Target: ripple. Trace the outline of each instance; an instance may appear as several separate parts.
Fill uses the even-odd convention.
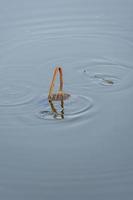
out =
[[[14,48],[20,48],[20,46],[25,45],[29,43],[34,44],[32,43],[41,41],[39,42],[49,41],[49,42],[53,39],[55,40],[61,38],[65,39],[74,38],[76,37],[88,40],[89,38],[96,37],[103,37],[106,41],[106,38],[111,39],[111,40],[115,38],[116,39],[123,42],[124,40],[129,45],[133,45],[132,41],[129,36],[129,31],[123,27],[123,25],[115,22],[102,16],[92,15],[88,15],[88,11],[86,14],[79,15],[64,15],[64,13],[61,17],[58,15],[49,15],[46,17],[41,16],[40,13],[35,17],[27,18],[14,18],[13,22],[7,23],[2,23],[1,25],[1,29],[6,28],[5,27],[9,29],[8,31],[9,31],[13,29],[18,31],[15,37],[10,38],[6,38],[6,36],[0,43],[1,46],[2,44],[2,54],[3,56],[3,51],[5,46],[5,54],[8,49],[9,53]]]
[[[99,81],[99,84],[106,86],[111,86],[115,84],[115,85],[118,84],[119,84],[120,79],[119,79],[116,77],[105,74],[96,74],[94,75],[90,78],[95,79]]]
[[[67,28],[68,32],[64,29],[59,28],[59,26],[57,31],[54,25],[52,28],[47,27],[44,31],[48,34],[49,40],[44,40],[47,38],[45,34],[39,38],[40,32],[41,30],[43,34],[43,27],[38,29],[39,35],[36,31],[32,31],[33,34],[37,35],[36,39],[33,37],[28,38],[25,33],[24,37],[16,38],[11,45],[6,45],[4,54],[2,48],[2,56],[1,65],[21,65],[17,70],[7,69],[5,74],[5,68],[0,68],[3,77],[7,79],[11,76],[6,74],[11,74],[13,79],[19,76],[23,80],[21,85],[19,81],[14,85],[8,83],[0,87],[0,106],[13,106],[26,104],[32,101],[34,97],[33,86],[24,83],[25,76],[27,80],[31,79],[36,81],[39,85],[41,87],[47,88],[48,82],[49,70],[53,70],[49,66],[53,64],[59,64],[63,65],[65,74],[64,78],[66,83],[72,85],[73,83],[78,85],[79,91],[77,94],[87,94],[84,89],[95,92],[102,91],[117,91],[127,89],[133,85],[132,70],[127,64],[132,62],[132,58],[130,54],[132,51],[132,44],[126,40],[111,33],[110,34],[105,34],[93,31],[81,32],[75,31],[68,26]],[[92,113],[93,101],[89,98],[78,95],[73,95],[70,102],[65,101],[65,109],[63,115],[64,120],[60,120],[62,115],[53,115],[48,104],[44,105],[47,102],[44,96],[43,100],[42,98],[43,104],[38,103],[36,106],[30,104],[30,109],[27,105],[23,113],[21,108],[16,118],[25,124],[47,125],[46,120],[52,122],[63,121],[78,120],[85,121],[88,117],[92,117]],[[62,110],[59,104],[56,104],[57,108],[61,112]],[[29,66],[28,70],[22,69],[27,65]],[[11,118],[15,111],[11,111],[10,113]],[[76,73],[77,68],[80,73]],[[51,30],[51,35],[50,37],[49,30]],[[6,124],[6,115],[4,121]],[[38,30],[36,26],[34,30]],[[106,59],[102,59],[104,55]],[[58,34],[60,29],[61,34]],[[114,61],[118,59],[118,62]],[[62,30],[64,31],[62,35]]]
[[[87,88],[88,88],[94,91],[96,90],[97,91],[117,91],[127,89],[133,86],[133,70],[131,67],[124,65],[105,60],[95,60],[85,65],[87,66],[81,66],[81,70],[80,68],[79,71],[82,77],[84,77],[84,87]]]
[[[30,85],[18,83],[11,83],[9,82],[2,86],[1,84],[0,93],[0,104],[1,108],[3,105],[4,107],[7,106],[17,106],[21,105],[26,104],[31,101],[35,98],[35,93],[34,95],[33,89]]]
[[[79,95],[72,95],[68,100],[64,101],[64,108],[63,110],[59,102],[55,102],[54,105],[57,110],[59,113],[60,114],[56,114],[51,111],[51,108],[47,100],[47,98],[43,97],[38,103],[38,110],[36,116],[41,119],[53,121],[56,119],[62,119],[66,120],[79,118],[79,117],[81,118],[87,114],[93,106],[93,102],[92,99],[85,96]]]
[[[52,124],[56,125],[52,127],[58,128],[58,124],[61,123],[63,127],[64,123],[68,123],[69,126],[72,126],[76,124],[80,124],[85,122],[91,120],[98,110],[97,111],[97,106],[94,106],[94,104],[93,100],[89,97],[81,95],[77,95],[73,94],[69,99],[64,101],[64,109],[62,109],[61,103],[57,101],[53,102],[58,114],[52,112],[51,109],[50,105],[48,102],[47,96],[43,96],[43,95],[37,98],[37,97],[28,101],[22,102],[22,100],[18,102],[13,102],[4,103],[4,105],[0,105],[0,109],[1,113],[0,118],[0,125],[6,127],[12,127],[16,126],[20,127],[29,126],[41,126],[45,127],[49,126]]]

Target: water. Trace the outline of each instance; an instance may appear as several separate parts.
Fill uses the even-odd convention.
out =
[[[55,199],[92,199],[96,200],[103,199],[122,199],[133,199],[133,158],[132,153],[133,127],[132,123],[133,113],[132,101],[133,102],[133,28],[133,5],[132,1],[120,0],[113,1],[97,0],[80,0],[30,1],[19,1],[15,0],[11,1],[0,1],[0,199],[5,200],[11,199],[15,200],[32,199],[48,200]],[[50,82],[53,74],[53,70],[56,65],[62,65],[63,69],[65,86],[64,87],[65,92],[72,94],[70,98],[64,102],[64,108],[62,109],[61,102],[54,102],[54,106],[59,111],[56,115],[52,113],[47,98]]]

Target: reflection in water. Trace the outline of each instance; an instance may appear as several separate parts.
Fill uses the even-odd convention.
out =
[[[57,119],[64,119],[64,122],[71,121],[72,123],[72,120],[76,122],[79,118],[80,120],[80,122],[85,119],[90,118],[93,116],[94,111],[97,111],[97,108],[94,109],[94,103],[92,99],[85,96],[80,95],[76,95],[72,94],[71,96],[69,95],[67,96],[71,98],[65,99],[64,97],[61,101],[61,99],[54,101],[56,100],[49,101],[46,97],[42,97],[38,102],[37,107],[37,113],[39,113],[35,116],[40,119],[47,120],[51,121],[51,123],[54,123],[54,120]],[[46,123],[45,124],[46,126]],[[71,123],[70,124],[71,126]]]
[[[68,99],[70,96],[70,95],[63,92],[63,82],[64,84],[63,77],[63,71],[61,67],[56,67],[54,70],[54,72],[53,77],[51,82],[48,96],[48,100],[51,108],[52,113],[55,119],[64,119],[64,100]],[[60,84],[57,94],[53,94],[55,83],[58,72],[59,72],[60,78]],[[58,111],[54,105],[53,101],[60,101],[61,103],[61,111]]]
[[[64,102],[63,97],[61,101],[60,100],[61,104],[61,109],[62,107],[61,111],[58,111],[54,105],[54,104],[50,99],[49,102],[53,115],[53,117],[56,119],[64,119]]]

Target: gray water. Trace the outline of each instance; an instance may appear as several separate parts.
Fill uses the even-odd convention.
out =
[[[133,195],[133,86],[133,0],[48,0],[22,0],[0,0],[0,200],[76,200],[80,199],[87,200],[133,200]],[[47,98],[48,91],[54,68],[57,65],[62,66],[64,75],[64,90],[71,95],[70,99],[65,101],[64,110],[64,119],[56,118],[51,111]],[[60,110],[60,105],[58,101],[55,106]]]

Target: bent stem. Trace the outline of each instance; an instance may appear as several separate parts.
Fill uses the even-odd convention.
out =
[[[63,95],[64,97],[63,92],[63,75],[62,68],[60,67],[56,67],[54,70],[54,72],[53,77],[51,82],[49,91],[48,96],[49,103],[52,111],[55,115],[53,116],[56,118],[59,116],[61,116],[62,120],[64,117],[64,99]],[[60,78],[60,83],[59,88],[57,94],[53,94],[54,89],[55,85],[55,83],[58,72],[59,72]],[[52,101],[54,101],[55,100],[60,101],[61,103],[61,107],[62,109],[60,113],[58,112],[57,111],[57,110],[54,105]]]
[[[60,85],[56,96],[58,97],[62,96],[63,98],[63,75],[62,68],[60,67],[56,67],[54,71],[53,77],[51,82],[49,91],[48,98],[50,100],[52,100],[52,95],[54,90],[56,78],[59,71],[60,79]]]

